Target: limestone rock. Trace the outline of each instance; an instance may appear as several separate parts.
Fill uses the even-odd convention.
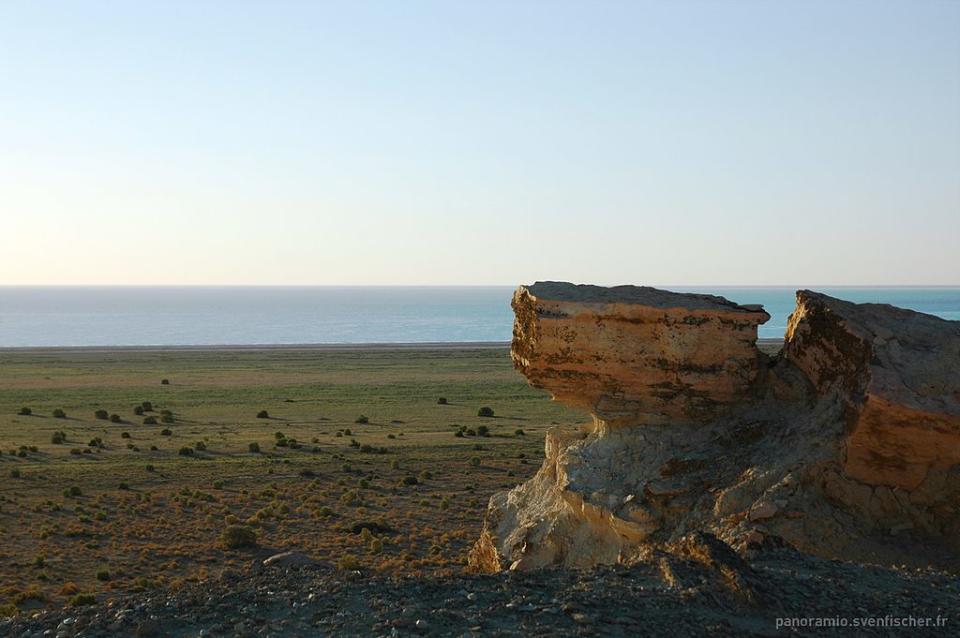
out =
[[[532,385],[550,390],[556,400],[585,409],[609,425],[709,420],[730,405],[746,399],[760,373],[763,357],[755,346],[758,326],[770,317],[758,306],[741,306],[716,296],[680,294],[647,287],[621,286],[610,288],[554,282],[539,282],[530,286],[521,286],[514,294],[512,305],[516,315],[511,353],[515,366],[525,374]]]
[[[783,356],[804,372],[821,395],[838,392],[845,404],[847,429],[845,474],[865,483],[914,490],[922,484],[931,469],[944,470],[960,463],[960,324],[920,313],[880,304],[854,304],[805,290],[797,292],[797,307],[790,319]]]
[[[690,532],[705,531],[735,546],[750,546],[743,539],[770,538],[827,558],[960,569],[960,324],[886,306],[856,305],[801,290],[783,351],[771,362],[755,348],[756,326],[768,317],[760,308],[737,305],[719,298],[628,287],[608,289],[549,282],[518,288],[512,304],[516,313],[512,358],[533,385],[549,390],[558,401],[589,411],[594,420],[576,429],[555,427],[547,432],[544,464],[531,480],[491,499],[482,533],[468,559],[474,571],[525,570],[555,565],[574,567],[639,560],[654,546],[669,552]]]

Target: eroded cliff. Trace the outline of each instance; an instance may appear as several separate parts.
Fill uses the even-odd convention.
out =
[[[665,546],[698,529],[711,532],[740,550],[771,538],[821,556],[886,563],[933,564],[956,568],[960,534],[960,324],[887,306],[852,304],[801,290],[781,354],[770,361],[756,349],[756,327],[769,317],[758,307],[740,306],[718,297],[679,294],[638,287],[600,288],[550,282],[517,289],[513,303],[516,316],[512,353],[515,364],[535,386],[549,390],[557,400],[587,410],[594,419],[577,430],[552,428],[546,438],[546,460],[534,479],[491,499],[483,531],[469,561],[475,570],[532,569],[553,565],[579,567],[634,560],[651,546]]]

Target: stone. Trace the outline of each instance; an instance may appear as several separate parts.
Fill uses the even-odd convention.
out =
[[[960,324],[924,314],[883,304],[854,304],[802,289],[797,294],[797,306],[789,321],[783,356],[803,371],[821,397],[836,392],[844,403],[846,424],[849,434],[845,442],[844,474],[864,483],[914,490],[923,483],[931,469],[947,469],[960,464]]]
[[[548,389],[559,402],[584,409],[610,426],[708,420],[729,405],[748,398],[762,367],[763,357],[756,347],[757,326],[769,320],[769,315],[757,306],[742,306],[717,296],[679,294],[647,287],[625,286],[606,288],[557,282],[542,282],[518,288],[511,303],[516,315],[511,353],[515,367],[521,370],[533,386]]]
[[[782,351],[771,360],[756,347],[756,327],[768,317],[759,307],[741,306],[718,297],[679,294],[642,287],[603,288],[548,282],[519,287],[513,298],[515,318],[511,357],[533,386],[548,390],[556,400],[589,413],[593,420],[578,427],[552,427],[546,432],[544,464],[528,482],[491,498],[481,533],[467,560],[472,571],[531,570],[552,566],[580,568],[649,559],[651,546],[676,553],[689,531],[713,532],[719,541],[741,546],[757,542],[757,534],[825,558],[960,569],[960,324],[888,306],[850,303],[800,290]],[[663,575],[676,574],[676,563],[666,559]]]

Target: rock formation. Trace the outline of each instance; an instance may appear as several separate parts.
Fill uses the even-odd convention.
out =
[[[516,315],[512,352],[514,362],[534,386],[548,389],[556,400],[585,409],[610,426],[683,421],[707,421],[749,395],[761,369],[762,356],[755,347],[758,326],[770,318],[759,306],[740,306],[718,296],[686,295],[645,287],[623,286],[608,288],[545,281],[517,290],[512,303]]]
[[[800,290],[781,354],[770,360],[756,348],[756,327],[769,317],[758,307],[737,305],[719,297],[680,294],[639,287],[602,288],[549,282],[518,288],[512,302],[516,315],[512,360],[533,385],[550,391],[555,399],[590,412],[594,420],[578,429],[553,428],[547,432],[545,463],[531,480],[491,499],[483,530],[469,557],[475,571],[523,570],[555,565],[578,567],[636,560],[652,547],[674,546],[689,532],[710,532],[742,551],[761,542],[784,542],[822,557],[960,568],[960,324],[885,305],[855,304]]]

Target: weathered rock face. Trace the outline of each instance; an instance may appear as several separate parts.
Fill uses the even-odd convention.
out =
[[[705,530],[742,549],[773,536],[808,552],[827,557],[960,568],[960,324],[886,306],[852,304],[801,290],[781,354],[769,363],[754,347],[756,326],[767,318],[759,308],[738,306],[723,299],[628,287],[609,289],[549,283],[520,288],[515,295],[514,361],[533,385],[550,390],[556,399],[590,411],[595,420],[575,430],[554,427],[547,433],[545,463],[531,481],[492,497],[482,533],[469,558],[475,570],[533,569],[550,565],[577,567],[634,560],[652,546],[669,546],[690,531]]]
[[[516,317],[512,347],[513,362],[535,386],[549,390],[556,400],[584,409],[613,426],[710,420],[728,407],[749,397],[761,370],[763,355],[756,349],[757,327],[769,319],[769,315],[757,306],[741,306],[716,296],[679,294],[646,287],[622,286],[609,288],[554,282],[541,282],[517,289],[512,302]]]
[[[797,307],[789,323],[783,355],[805,373],[821,396],[837,391],[845,402],[847,427],[845,474],[868,484],[916,490],[932,470],[945,470],[960,463],[960,325],[932,316],[884,305],[849,303],[807,290],[797,293]]]

